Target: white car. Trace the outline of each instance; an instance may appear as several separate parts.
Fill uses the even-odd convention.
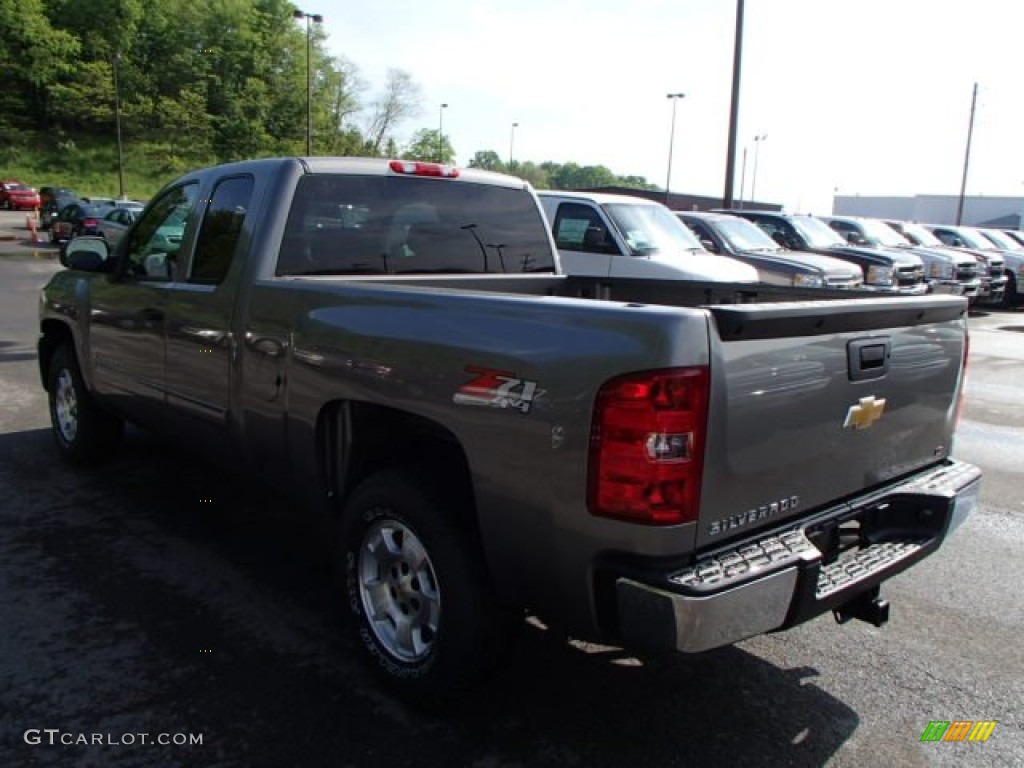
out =
[[[569,275],[756,283],[759,278],[756,268],[735,259],[710,253],[684,224],[662,204],[643,198],[601,193],[562,191],[538,191],[542,206],[552,230],[564,272]]]

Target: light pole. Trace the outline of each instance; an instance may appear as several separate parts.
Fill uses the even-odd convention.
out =
[[[312,90],[311,67],[311,22],[319,23],[323,23],[323,16],[319,14],[312,14],[296,9],[293,13],[293,18],[306,20],[307,52],[307,144],[306,152],[308,156],[312,156]]]
[[[443,111],[448,107],[448,103],[440,103],[439,112],[438,148],[437,161],[442,162],[444,161],[443,154]]]
[[[972,137],[975,117],[977,90],[978,92],[978,85],[976,82],[973,87],[969,125],[965,153],[962,180],[958,202],[956,221],[957,226],[961,225],[963,213],[969,162],[970,158]]]
[[[733,206],[734,171],[739,113],[739,98],[741,74],[742,40],[744,21],[744,0],[737,0],[736,17],[736,26],[734,39],[733,68],[727,154],[725,187],[723,197],[723,207],[728,209]]]
[[[514,149],[514,145],[515,129],[519,126],[518,122],[513,122],[511,125],[510,141],[509,162],[509,171],[511,171],[513,163]]]
[[[125,194],[123,168],[124,164],[121,123],[121,108],[119,84],[119,69],[121,57],[119,52],[114,55],[113,72],[115,95],[115,116],[118,159],[119,199],[125,200]]]
[[[685,97],[685,93],[668,93],[667,97],[672,103],[672,111],[668,157],[667,176],[665,192],[665,204],[669,206],[670,194],[670,185],[672,169],[672,161],[674,141],[675,127],[676,109],[677,101]]]
[[[753,140],[755,144],[755,152],[752,177],[751,198],[751,202],[755,202],[757,172],[760,143],[767,138],[767,134],[756,135]]]
[[[744,206],[743,206],[745,191],[745,177],[748,148],[744,145],[742,159],[741,182],[740,196],[738,203],[738,208],[742,210]]]

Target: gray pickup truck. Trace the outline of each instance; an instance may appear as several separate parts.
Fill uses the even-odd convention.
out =
[[[966,358],[966,299],[948,296],[852,298],[838,290],[564,276],[537,197],[520,179],[432,164],[364,159],[288,158],[224,165],[187,174],[157,195],[111,253],[100,238],[77,238],[66,248],[66,266],[42,290],[39,359],[58,451],[73,463],[107,458],[126,420],[177,438],[196,451],[292,491],[335,522],[340,591],[357,645],[380,676],[405,696],[430,698],[456,692],[486,672],[528,612],[567,632],[643,650],[697,652],[793,626],[825,612],[882,625],[889,612],[878,585],[935,551],[973,506],[981,472],[950,457]],[[162,236],[169,221],[185,221],[180,238]]]

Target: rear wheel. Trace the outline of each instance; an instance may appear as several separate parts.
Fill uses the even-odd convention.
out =
[[[54,351],[50,361],[48,383],[49,407],[54,438],[62,457],[74,464],[85,464],[94,462],[106,457],[122,435],[123,423],[115,417],[101,410],[85,387],[74,352],[68,344],[63,344]]]
[[[498,658],[505,645],[508,615],[496,602],[482,558],[479,542],[461,526],[450,494],[441,494],[422,474],[390,470],[371,476],[356,489],[346,506],[339,528],[341,563],[353,637],[370,666],[398,693],[413,700],[443,700],[471,686]]]

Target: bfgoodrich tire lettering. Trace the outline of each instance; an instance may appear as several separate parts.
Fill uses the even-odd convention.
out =
[[[479,542],[459,525],[457,511],[445,505],[445,498],[420,473],[389,470],[371,476],[356,489],[346,506],[339,527],[340,553],[351,633],[365,658],[386,683],[400,694],[413,699],[444,699],[472,685],[496,660],[504,646],[504,613],[495,601],[481,557]]]
[[[59,451],[66,460],[78,464],[91,463],[105,458],[121,436],[123,428],[122,422],[99,408],[85,387],[74,352],[69,345],[63,344],[56,349],[51,358],[48,374],[49,409],[53,434]]]

